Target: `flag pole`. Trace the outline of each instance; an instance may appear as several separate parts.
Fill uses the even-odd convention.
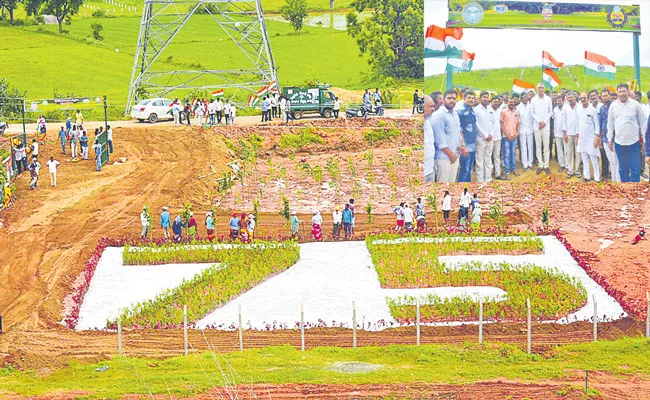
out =
[[[448,90],[453,89],[453,73],[447,61],[446,70],[446,90]]]

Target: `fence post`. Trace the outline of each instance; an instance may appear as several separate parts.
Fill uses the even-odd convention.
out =
[[[479,344],[483,344],[483,299],[480,299],[479,302]]]
[[[22,104],[22,120],[23,130],[23,134],[26,134],[26,130],[25,115],[25,99],[23,99]]]
[[[420,321],[421,317],[420,308],[420,302],[419,298],[417,299],[416,300],[416,345],[419,346],[420,344]]]
[[[305,344],[304,325],[304,305],[302,302],[301,304],[300,320],[301,340],[301,349],[304,353],[305,349]]]
[[[188,322],[187,305],[184,305],[183,311],[184,313],[184,322],[183,326],[184,334],[184,355],[188,357],[188,332],[187,330],[188,326]]]
[[[123,355],[122,338],[122,331],[121,316],[118,316],[117,322],[118,336],[118,352],[121,357]]]
[[[527,349],[527,354],[531,354],[532,346],[532,334],[531,319],[532,321],[531,314],[531,307],[530,300],[531,299],[527,298]]]
[[[646,292],[647,306],[646,328],[646,337],[650,338],[650,292]]]
[[[353,348],[356,349],[357,345],[357,335],[356,316],[356,304],[354,300],[352,302],[353,315],[352,319],[353,325]]]
[[[648,303],[648,309],[646,310],[645,325],[645,337],[650,337],[650,292],[645,292],[645,297]]]
[[[242,308],[240,303],[239,306],[239,311],[238,315],[239,327],[238,329],[239,333],[239,345],[240,351],[243,351],[243,339],[242,320]]]
[[[593,339],[595,343],[597,340],[598,319],[597,310],[597,304],[595,295],[593,295],[594,306],[593,325]]]

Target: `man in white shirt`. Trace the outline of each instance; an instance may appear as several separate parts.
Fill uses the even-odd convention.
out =
[[[57,169],[60,164],[58,161],[54,160],[54,159],[53,155],[48,162],[46,164],[48,167],[50,175],[51,184],[52,188],[56,186],[57,173]]]
[[[567,94],[568,104],[564,106],[562,110],[563,114],[563,136],[565,151],[565,157],[567,173],[567,178],[571,178],[575,175],[579,178],[581,178],[581,173],[577,171],[580,161],[580,156],[577,149],[579,122],[578,107],[574,92],[570,92]]]
[[[618,99],[611,104],[608,114],[608,123],[607,132],[609,141],[610,151],[615,149],[619,163],[619,169],[621,177],[621,182],[640,182],[640,160],[639,153],[640,151],[641,135],[643,131],[642,125],[645,121],[645,116],[641,105],[636,101],[630,98],[629,90],[626,83],[622,83],[617,86]]]
[[[223,109],[224,106],[222,101],[219,97],[215,103],[215,112],[217,120],[217,124],[221,124],[222,123]]]
[[[490,97],[489,93],[484,91],[480,95],[480,104],[474,110],[476,115],[477,133],[477,147],[476,160],[477,182],[492,182],[492,160],[494,145],[492,133],[494,129],[494,110],[490,105]]]
[[[180,115],[181,109],[178,98],[176,98],[172,104],[171,109],[172,107],[172,114],[174,121],[174,126],[178,128],[180,121]]]
[[[544,93],[544,83],[539,83],[537,87],[537,95],[532,98],[530,105],[534,123],[534,140],[536,148],[536,155],[538,166],[536,173],[539,175],[543,170],[548,175],[550,175],[549,163],[550,159],[550,121],[552,114],[552,99]]]
[[[588,93],[584,92],[580,96],[580,106],[578,106],[578,116],[579,114],[578,125],[579,134],[578,143],[578,150],[581,156],[583,164],[583,181],[587,182],[591,180],[591,175],[590,164],[593,169],[595,182],[599,182],[601,177],[599,161],[600,155],[600,136],[597,130],[598,124],[598,118],[596,109],[589,103]]]
[[[564,104],[564,97],[558,96],[556,100],[556,105],[553,111],[552,117],[554,124],[554,139],[559,166],[558,172],[561,173],[567,168],[566,158],[566,154],[563,130],[564,118],[563,110]]]
[[[230,113],[231,105],[229,100],[227,100],[225,105],[224,106],[225,125],[229,125],[230,117]]]
[[[424,182],[435,182],[435,141],[433,129],[431,122],[431,116],[434,110],[434,102],[431,96],[426,95],[423,97],[424,113]]]
[[[333,212],[332,214],[333,218],[333,228],[332,235],[334,238],[338,238],[340,234],[340,231],[342,223],[342,214],[338,205]]]
[[[492,132],[493,150],[492,162],[495,173],[494,175],[497,180],[505,180],[505,174],[503,174],[501,152],[502,154],[502,137],[500,119],[501,108],[500,103],[502,100],[499,96],[495,96],[492,100],[491,105],[493,112],[493,128]]]
[[[466,219],[469,218],[469,208],[471,200],[471,196],[468,192],[468,188],[464,188],[463,195],[462,193],[459,201],[460,211],[459,209],[458,221],[460,222],[461,218],[465,217]]]
[[[534,134],[533,130],[534,126],[534,121],[532,113],[532,108],[528,100],[528,96],[524,94],[520,97],[521,103],[516,107],[520,118],[520,133],[519,137],[521,160],[524,168],[524,172],[531,168],[533,163],[533,156]]]

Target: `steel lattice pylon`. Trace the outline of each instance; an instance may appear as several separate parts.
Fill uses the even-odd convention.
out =
[[[152,97],[160,97],[177,90],[208,89],[236,89],[229,97],[233,97],[239,90],[255,94],[259,89],[273,81],[277,81],[277,74],[267,33],[260,0],[145,0],[126,108],[127,116],[138,99],[139,88],[145,88]],[[211,31],[215,36],[207,34],[192,41],[206,40],[206,51],[218,52],[225,47],[231,46],[228,50],[230,60],[228,68],[202,69],[200,63],[196,69],[175,69],[176,64],[170,62],[175,54],[169,48],[173,41],[190,22],[193,16],[197,18],[199,14],[204,15],[202,22],[209,18],[211,26],[221,27],[220,36]],[[210,41],[218,37],[220,42],[211,47]],[[159,60],[164,51],[168,58],[164,61]],[[232,60],[233,53],[238,53],[235,61]],[[200,28],[205,28],[205,24],[201,24]]]

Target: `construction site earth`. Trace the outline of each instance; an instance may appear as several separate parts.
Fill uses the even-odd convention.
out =
[[[173,216],[187,203],[199,214],[218,207],[216,233],[226,235],[231,212],[250,212],[257,201],[260,221],[257,231],[262,236],[287,236],[290,227],[279,213],[285,196],[302,219],[308,221],[314,208],[326,215],[353,196],[357,206],[356,234],[394,227],[393,207],[401,201],[414,202],[416,198],[451,190],[455,205],[463,188],[462,184],[434,185],[422,183],[422,119],[396,118],[298,121],[289,127],[275,124],[210,128],[116,123],[113,127],[115,152],[103,170],[96,173],[94,161],[71,162],[55,141],[41,147],[39,158],[46,161],[51,155],[61,162],[56,189],[50,188],[46,171],[42,171],[39,190],[30,191],[28,176],[17,178],[18,199],[12,208],[0,213],[0,288],[0,308],[4,330],[0,337],[0,366],[42,371],[65,367],[72,360],[95,362],[116,356],[116,332],[68,330],[61,322],[72,306],[71,295],[82,280],[83,267],[101,237],[137,237],[141,231],[139,215],[145,203],[155,212],[167,204]],[[559,229],[584,260],[620,292],[631,313],[627,318],[599,324],[599,339],[613,339],[644,334],[646,313],[646,292],[650,286],[650,244],[631,245],[639,224],[650,221],[650,186],[641,184],[617,185],[556,182],[551,175],[533,183],[469,184],[470,191],[477,193],[483,204],[501,201],[510,228],[540,227],[543,207],[548,206],[551,226]],[[398,385],[259,385],[274,398],[379,398],[397,393],[406,398],[438,398],[450,392],[463,399],[542,398],[553,394],[568,381],[564,379],[533,384],[501,380],[461,386],[417,383]],[[124,348],[127,356],[166,357],[182,353],[182,331],[145,329],[124,332]],[[592,324],[585,322],[566,324],[533,324],[533,352],[543,353],[555,344],[592,341]],[[592,385],[607,398],[642,398],[650,392],[650,382],[600,373],[592,375]],[[421,343],[459,343],[476,340],[477,326],[422,327]],[[374,332],[358,331],[358,346],[414,343],[412,326]],[[300,347],[300,336],[291,330],[271,332],[246,331],[243,339],[245,348],[287,344]],[[326,346],[352,347],[350,329],[316,328],[306,331],[306,347]],[[525,323],[500,323],[484,327],[484,340],[526,346]],[[205,330],[210,345],[226,353],[239,349],[237,332]],[[217,180],[232,172],[235,159],[240,167],[247,163],[248,172],[243,179],[235,179],[229,188],[220,187]],[[257,157],[242,161],[252,133],[260,138]],[[195,352],[208,349],[199,331],[189,331]],[[340,178],[328,174],[327,162],[339,164]],[[372,203],[373,224],[367,224],[366,204]],[[296,137],[314,135],[321,139],[305,143]],[[46,398],[73,398],[76,393],[62,393]],[[317,165],[323,170],[322,178],[310,172]],[[154,237],[163,235],[154,222]],[[582,381],[578,371],[570,381]],[[202,395],[210,399],[219,391]],[[307,229],[301,240],[310,240]],[[367,135],[371,131],[391,134]],[[484,225],[493,223],[484,217]]]

